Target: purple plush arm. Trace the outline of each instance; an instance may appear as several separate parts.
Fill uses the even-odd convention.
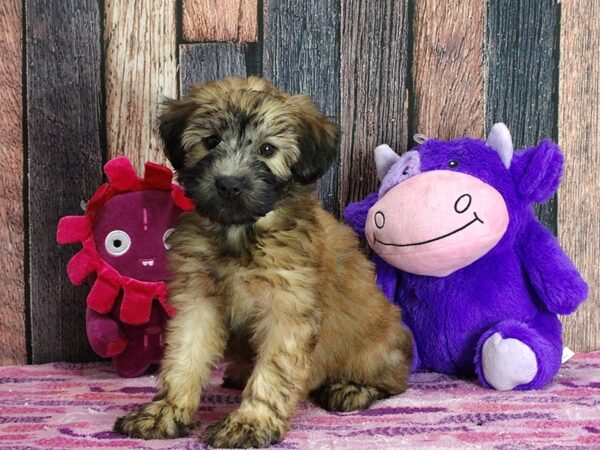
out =
[[[366,220],[369,209],[378,201],[378,193],[376,192],[370,194],[364,199],[360,201],[351,203],[345,208],[343,215],[346,222],[350,227],[354,229],[357,234],[364,236]]]
[[[519,250],[519,255],[533,287],[538,294],[540,299],[550,311],[559,314],[569,314],[575,311],[578,305],[588,297],[588,286],[561,247],[556,238],[541,224],[533,219],[527,226]]]

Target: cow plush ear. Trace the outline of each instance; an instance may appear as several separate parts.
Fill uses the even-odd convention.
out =
[[[175,170],[179,170],[183,167],[185,156],[181,140],[181,136],[187,126],[190,115],[196,110],[197,106],[192,100],[188,99],[177,100],[173,99],[165,99],[162,103],[162,110],[158,118],[159,127],[158,125],[159,134],[163,142],[165,155],[171,163]]]
[[[542,203],[550,199],[557,190],[559,185],[563,170],[564,162],[564,158],[557,144],[549,140],[544,140],[535,147],[530,148],[516,154],[511,169],[517,190],[521,198],[526,202],[531,203],[535,202]]]
[[[337,128],[328,117],[322,115],[310,98],[302,95],[293,95],[288,99],[288,103],[295,111],[298,121],[297,128],[300,156],[298,160],[291,168],[295,180],[302,184],[310,184],[318,180],[333,163],[337,155],[339,139],[339,132]]]

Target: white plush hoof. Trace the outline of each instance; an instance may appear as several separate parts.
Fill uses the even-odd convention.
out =
[[[499,333],[495,333],[487,339],[483,345],[482,352],[482,367],[485,378],[489,384],[498,390],[511,390],[516,386],[531,382],[537,373],[538,368],[535,354],[530,347],[518,340],[513,338],[503,339]]]

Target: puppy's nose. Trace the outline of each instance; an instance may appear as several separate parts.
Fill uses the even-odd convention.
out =
[[[235,177],[228,176],[222,177],[215,180],[215,184],[218,192],[221,198],[228,200],[232,199],[238,196],[241,192],[243,187],[243,183],[241,179]]]

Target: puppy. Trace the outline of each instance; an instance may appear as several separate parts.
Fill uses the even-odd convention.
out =
[[[114,431],[141,439],[183,437],[193,426],[201,392],[215,366],[225,357],[230,360],[224,384],[243,388],[241,405],[225,419],[207,429],[203,438],[214,447],[264,447],[282,440],[297,402],[311,395],[325,410],[350,411],[365,408],[376,400],[405,391],[412,354],[411,336],[402,324],[400,311],[376,288],[373,268],[360,250],[355,234],[320,207],[313,186],[334,160],[339,136],[335,127],[306,96],[283,94],[262,78],[251,77],[247,79],[231,78],[195,86],[189,98],[168,101],[159,121],[165,151],[189,197],[195,202],[196,212],[183,215],[170,238],[169,260],[175,278],[170,282],[171,301],[178,311],[168,324],[165,353],[160,369],[161,388],[151,403],[117,420]]]

